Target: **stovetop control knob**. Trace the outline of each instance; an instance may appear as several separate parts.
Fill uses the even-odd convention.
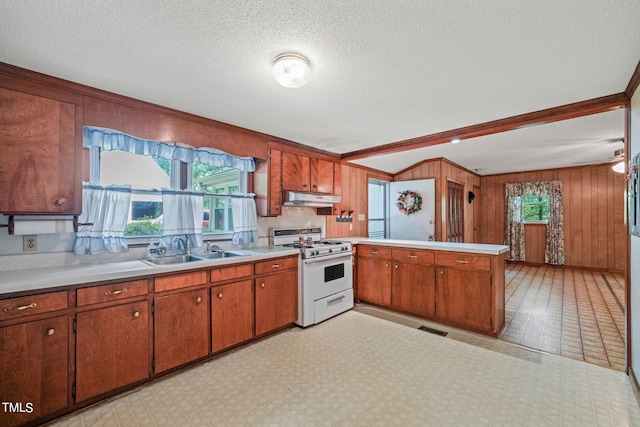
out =
[[[331,253],[333,252],[333,249],[329,249],[328,252]]]

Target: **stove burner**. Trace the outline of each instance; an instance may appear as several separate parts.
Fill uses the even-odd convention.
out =
[[[311,245],[304,244],[302,245],[296,242],[297,243],[292,243],[284,244],[281,246],[288,247],[303,249],[313,248],[313,246]]]

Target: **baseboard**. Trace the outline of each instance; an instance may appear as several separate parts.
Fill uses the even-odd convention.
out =
[[[625,274],[624,270],[619,270],[604,268],[589,267],[569,265],[552,265],[544,263],[537,263],[525,261],[506,261],[507,264],[518,265],[523,265],[537,267],[551,267],[567,269],[577,269],[591,271],[595,271],[609,273]]]
[[[628,372],[632,388],[638,404],[640,407],[640,385],[634,372],[632,367],[629,366]]]

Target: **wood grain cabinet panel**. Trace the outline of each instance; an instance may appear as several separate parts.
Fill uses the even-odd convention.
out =
[[[310,168],[311,166],[309,157],[283,152],[282,155],[282,190],[306,192],[310,192]]]
[[[163,292],[163,291],[180,289],[205,284],[208,280],[206,271],[196,271],[193,272],[161,277],[154,279],[154,286],[155,292]]]
[[[210,270],[211,280],[212,283],[231,280],[251,276],[253,273],[253,265],[250,263],[246,264],[236,264],[226,267],[215,268]]]
[[[311,159],[311,192],[334,194],[334,162],[320,159]]]
[[[81,139],[76,128],[80,129],[81,123],[76,124],[76,105],[71,103],[11,90],[0,87],[0,141],[2,141],[2,155],[0,159],[0,212],[6,213],[47,214],[81,214],[81,178],[78,174],[81,161]]]
[[[294,255],[294,257],[275,259],[267,261],[255,263],[255,274],[258,275],[273,273],[281,271],[290,269],[297,268],[298,264],[298,257]]]
[[[141,301],[76,314],[77,329],[76,334],[76,401],[79,402],[148,378],[150,373],[149,341],[150,337],[149,322],[149,305],[147,301]]]
[[[19,425],[62,409],[67,406],[67,394],[69,328],[67,315],[43,320],[29,322],[0,328],[0,395],[2,402],[20,403],[23,410],[30,409],[25,405],[30,404],[33,412],[12,412],[0,409],[0,426],[12,426]]]
[[[209,353],[209,292],[207,288],[194,291],[181,293],[160,297],[154,299],[154,352],[155,372],[161,372],[189,362],[205,356]]]
[[[253,280],[247,280],[224,285],[212,287],[211,313],[212,325],[212,352],[216,352],[253,338],[254,309]]]
[[[393,265],[392,281],[393,285],[392,290],[392,307],[397,310],[415,314],[426,317],[433,318],[435,309],[435,266],[431,265],[422,265],[414,263],[406,263],[394,262]]]
[[[102,285],[78,289],[77,292],[77,305],[78,307],[105,302],[116,301],[137,296],[146,295],[148,292],[148,286],[149,282],[147,279],[135,280],[137,281],[122,282],[106,285]]]
[[[59,310],[63,310],[68,308],[68,295],[66,291],[62,291],[23,297],[19,297],[0,300],[0,321],[5,320],[19,318],[32,315],[51,312]]]
[[[289,271],[256,278],[255,293],[255,332],[256,336],[269,332],[293,323],[297,320],[298,290],[298,277],[297,270],[289,270]]]
[[[357,298],[370,303],[383,306],[391,306],[391,282],[392,278],[391,269],[391,260],[359,257],[357,263]]]
[[[463,327],[486,332],[492,332],[492,295],[491,272],[472,271],[438,266],[437,276],[436,299],[436,318]]]

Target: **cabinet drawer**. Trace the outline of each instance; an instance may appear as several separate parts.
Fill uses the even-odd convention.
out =
[[[391,248],[387,247],[383,247],[366,245],[359,245],[357,250],[358,256],[372,258],[378,258],[387,259],[391,258]]]
[[[486,255],[467,254],[451,252],[450,253],[442,252],[437,252],[437,264],[439,265],[453,267],[461,269],[475,270],[490,271],[491,264],[490,261],[490,256]]]
[[[241,264],[239,265],[235,265],[219,268],[213,269],[210,271],[211,277],[211,282],[216,282],[245,277],[251,276],[253,272],[253,264]]]
[[[397,249],[393,248],[392,251],[392,258],[394,261],[411,263],[424,264],[434,264],[435,260],[435,253],[431,251],[427,251],[415,249]]]
[[[57,292],[30,296],[6,299],[0,301],[0,320],[11,319],[36,314],[49,312],[66,309],[68,306],[68,296],[66,291]]]
[[[130,281],[79,289],[77,291],[77,306],[82,306],[110,301],[114,301],[146,294],[148,293],[148,279],[141,279],[143,280]]]
[[[163,277],[154,279],[154,286],[155,292],[160,292],[168,290],[184,288],[195,286],[207,283],[207,271],[197,271],[195,272]]]
[[[298,257],[290,257],[292,258],[277,259],[263,262],[259,262],[255,263],[255,274],[257,275],[264,274],[286,270],[296,268],[298,265]]]

